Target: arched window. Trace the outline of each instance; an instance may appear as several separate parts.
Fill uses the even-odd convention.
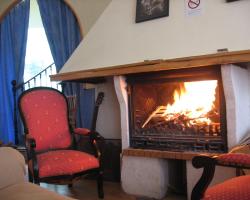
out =
[[[4,94],[0,98],[1,111],[0,138],[6,142],[14,142],[17,144],[23,143],[23,131],[20,124],[13,125],[13,113],[18,117],[18,113],[15,109],[15,101],[12,95],[11,81],[16,80],[18,85],[35,75],[42,69],[53,63],[52,56],[58,72],[70,56],[81,40],[81,36],[79,23],[71,9],[65,2],[64,0],[23,0],[21,1],[12,1],[9,6],[1,17],[1,22],[0,31],[4,31],[5,27],[2,23],[9,14],[12,13],[11,19],[17,19],[11,25],[7,24],[5,34],[6,36],[14,38],[3,39],[0,43],[0,62],[0,67],[2,76],[0,76],[1,90]],[[20,21],[25,17],[18,17],[25,12],[20,12],[17,17],[17,12],[11,12],[16,8],[22,8],[22,4],[26,6],[26,23]],[[30,4],[31,6],[28,40],[26,56],[25,55],[27,30],[28,24],[29,8]],[[77,85],[70,86],[73,92],[80,97],[81,93],[81,88]],[[24,27],[25,23],[25,38],[17,37],[16,36]],[[49,39],[49,46],[46,38],[42,24],[45,26],[46,34]],[[18,57],[14,54],[19,52],[19,46],[23,53]],[[92,109],[93,105],[91,100],[91,105],[87,104],[86,108]],[[17,43],[16,39],[20,40],[25,43],[25,45]],[[54,36],[47,31],[53,29]],[[20,121],[14,115],[15,123]],[[10,50],[15,49],[2,55],[1,54],[5,51]],[[26,67],[24,73],[24,58],[26,57],[25,63]],[[5,47],[1,44],[9,42],[10,44],[5,45]],[[39,10],[43,15],[41,14],[43,23],[41,21]],[[58,21],[64,26],[58,26]],[[21,91],[18,91],[16,96],[17,98]],[[38,10],[37,1],[40,5]],[[94,93],[91,93],[91,97],[95,94]],[[19,45],[17,49],[16,44]],[[18,21],[17,25],[14,24]],[[52,53],[51,57],[50,49]],[[15,126],[15,132],[13,129]]]
[[[54,61],[52,57],[49,45],[42,22],[42,21],[38,5],[36,0],[30,0],[30,13],[29,24],[28,33],[27,44],[25,61],[24,78],[24,82],[25,82],[39,73],[52,63],[54,63]]]

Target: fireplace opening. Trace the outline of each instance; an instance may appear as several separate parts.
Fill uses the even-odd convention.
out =
[[[214,152],[223,152],[227,151],[226,128],[226,118],[225,103],[222,85],[220,67],[217,66],[206,67],[176,70],[170,70],[162,72],[138,74],[127,76],[129,100],[130,118],[130,145],[135,148],[158,149],[174,151],[191,151]]]

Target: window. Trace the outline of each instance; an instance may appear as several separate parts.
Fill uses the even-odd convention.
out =
[[[25,82],[32,78],[43,70],[50,65],[54,63],[51,53],[47,38],[45,32],[42,22],[38,5],[36,0],[30,0],[30,15],[28,33],[26,53],[25,61],[24,78],[24,82]],[[55,74],[56,72],[55,65],[47,75],[43,74],[36,79],[36,83],[33,81],[30,82],[30,87],[33,87],[35,85],[40,86],[50,86],[54,87],[57,83],[53,82],[51,83],[49,78],[49,74]]]

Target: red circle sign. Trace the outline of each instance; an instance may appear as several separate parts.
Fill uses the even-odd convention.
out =
[[[190,9],[194,9],[198,7],[200,4],[200,0],[189,0],[188,2],[188,6]]]

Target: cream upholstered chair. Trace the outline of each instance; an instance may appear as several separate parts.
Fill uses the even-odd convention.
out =
[[[26,173],[26,167],[24,158],[22,154],[16,150],[12,148],[8,147],[0,147],[0,186],[0,200],[25,200],[29,199],[42,200],[73,200],[73,198],[63,196],[31,183],[27,182]]]

